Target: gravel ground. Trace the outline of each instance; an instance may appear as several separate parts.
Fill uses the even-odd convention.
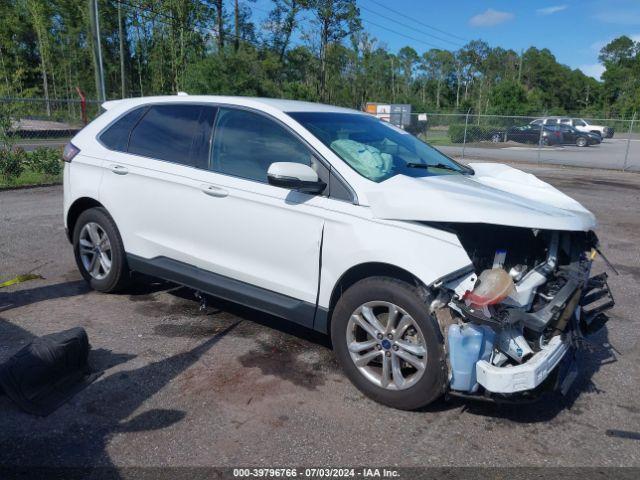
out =
[[[583,370],[568,401],[548,400],[534,405],[504,406],[452,399],[439,401],[420,412],[400,412],[378,405],[362,396],[340,372],[325,337],[261,313],[212,299],[208,308],[202,313],[190,290],[143,278],[132,291],[122,295],[104,295],[89,291],[77,272],[63,229],[61,214],[62,187],[0,192],[0,279],[31,271],[44,277],[0,290],[0,362],[6,359],[34,336],[82,325],[87,331],[93,347],[91,362],[105,374],[50,416],[41,419],[20,412],[4,397],[0,397],[0,466],[238,466],[331,465],[460,466],[640,466],[640,347],[638,343],[640,292],[640,175],[608,171],[530,166],[525,167],[581,201],[597,215],[603,248],[620,273],[609,282],[618,302],[606,327],[593,337],[594,351],[583,355]],[[605,268],[599,259],[596,270]]]

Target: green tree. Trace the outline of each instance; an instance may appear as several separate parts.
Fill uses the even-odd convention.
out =
[[[319,31],[320,61],[319,97],[323,102],[327,97],[326,85],[327,83],[327,63],[328,51],[331,46],[337,44],[346,37],[356,32],[362,28],[358,7],[355,0],[310,0],[309,6],[315,15]]]
[[[426,72],[428,78],[435,80],[436,85],[435,100],[436,108],[440,110],[443,87],[444,87],[449,77],[453,75],[455,68],[455,59],[453,53],[447,50],[435,49],[431,49],[424,53],[422,59],[422,64],[421,68]]]
[[[605,71],[602,75],[603,85],[603,101],[616,113],[629,116],[640,108],[640,42],[635,42],[626,35],[613,40],[600,51],[599,60],[605,65]]]
[[[283,61],[291,40],[291,38],[298,25],[299,14],[308,6],[308,0],[274,0],[274,6],[269,15],[266,24],[266,29],[270,32],[271,36],[270,42],[272,48],[278,53],[279,61]]]
[[[532,113],[528,102],[527,93],[524,87],[516,81],[512,80],[506,80],[497,84],[491,91],[489,98],[489,105],[488,113],[492,114],[507,115],[527,115]]]

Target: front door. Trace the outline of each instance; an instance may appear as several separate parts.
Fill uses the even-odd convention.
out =
[[[301,193],[270,185],[267,181],[267,171],[272,162],[299,162],[312,166],[321,177],[327,173],[305,144],[294,134],[275,120],[262,114],[242,109],[220,108],[217,116],[211,155],[211,171],[202,177],[204,190],[198,202],[199,224],[194,229],[197,233],[197,240],[205,254],[200,260],[203,268],[279,295],[303,301],[314,308],[318,293],[320,253],[325,214],[326,196]],[[312,317],[305,320],[292,318],[311,327]]]

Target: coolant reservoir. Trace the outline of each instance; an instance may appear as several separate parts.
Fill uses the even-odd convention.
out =
[[[479,276],[473,291],[467,293],[464,298],[470,304],[477,307],[484,307],[502,302],[505,298],[515,291],[515,286],[512,278],[507,271],[502,268],[485,269]]]

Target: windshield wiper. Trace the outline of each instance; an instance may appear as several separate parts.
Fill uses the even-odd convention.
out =
[[[424,169],[437,168],[444,169],[452,171],[463,174],[474,175],[475,171],[470,167],[462,165],[458,168],[444,163],[430,164],[411,162],[409,162],[405,165],[410,168],[419,168]]]
[[[456,168],[446,164],[441,163],[433,164],[419,163],[413,162],[409,162],[405,165],[410,168],[417,168],[426,169],[437,168],[444,169],[457,172],[462,173],[461,169]]]

